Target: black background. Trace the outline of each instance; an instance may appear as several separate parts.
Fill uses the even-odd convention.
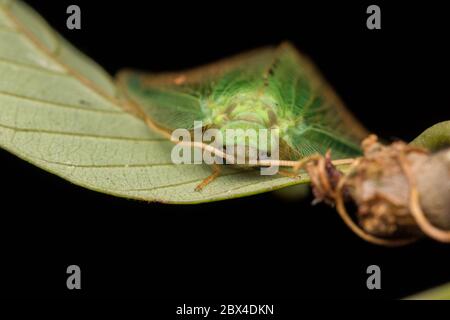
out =
[[[322,205],[310,206],[311,199],[286,201],[272,193],[221,202],[188,206],[152,204],[116,198],[83,189],[37,168],[4,151],[0,151],[2,199],[0,221],[2,247],[0,292],[10,296],[51,297],[140,297],[223,302],[235,299],[253,299],[269,302],[285,298],[399,298],[450,281],[450,246],[427,240],[399,249],[379,247],[365,242],[348,230],[334,210]],[[448,33],[445,12],[439,1],[414,4],[410,2],[342,2],[278,1],[271,3],[234,1],[201,3],[192,0],[183,4],[170,1],[74,1],[26,1],[36,9],[63,35],[113,74],[123,67],[161,71],[191,67],[259,46],[289,40],[311,57],[354,114],[372,131],[384,138],[410,140],[430,125],[449,118],[448,83],[449,66]],[[72,264],[80,265],[82,272],[82,291],[69,291],[66,287],[66,267]],[[366,29],[366,7],[372,3],[379,4],[382,12],[382,30]],[[382,274],[382,289],[371,291],[366,288],[366,267],[372,264],[380,265]],[[68,4],[79,4],[82,12],[82,30],[65,29]]]

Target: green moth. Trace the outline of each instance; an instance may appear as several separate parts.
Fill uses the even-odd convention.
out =
[[[194,129],[193,124],[197,121],[201,121],[205,128],[216,128],[222,131],[226,129],[279,129],[279,156],[282,161],[297,160],[316,153],[323,154],[331,148],[333,158],[338,159],[360,155],[359,141],[367,135],[366,131],[345,108],[342,103],[318,73],[308,59],[304,57],[289,43],[284,43],[277,47],[268,47],[246,53],[206,66],[182,72],[157,74],[147,74],[131,71],[123,71],[118,76],[118,83],[128,98],[132,109],[146,120],[151,127],[166,135],[177,128]],[[237,139],[234,143],[246,143],[243,139]]]

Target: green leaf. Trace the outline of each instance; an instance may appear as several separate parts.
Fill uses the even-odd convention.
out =
[[[257,170],[239,171],[232,169],[225,169],[222,175],[201,192],[195,192],[194,188],[212,172],[208,165],[173,165],[170,158],[172,143],[149,129],[142,120],[124,111],[123,98],[110,77],[96,64],[74,48],[47,25],[45,21],[21,1],[0,0],[0,146],[21,158],[35,165],[78,185],[94,190],[117,196],[136,199],[174,203],[195,203],[225,199],[259,193],[276,189],[289,185],[307,182],[309,178],[304,174],[297,180],[279,176],[261,176]]]
[[[412,141],[411,144],[418,147],[422,147],[434,151],[447,147],[450,147],[450,121],[445,121],[436,124],[427,129]]]
[[[438,287],[430,289],[420,293],[404,298],[407,300],[450,300],[450,283],[448,283]]]

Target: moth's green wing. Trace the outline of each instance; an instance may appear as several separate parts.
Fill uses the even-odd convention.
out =
[[[276,124],[281,130],[281,138],[287,148],[282,148],[281,159],[294,159],[318,152],[324,154],[330,147],[334,158],[340,158],[359,155],[360,151],[359,146],[360,141],[367,133],[345,108],[307,58],[301,56],[297,50],[287,42],[277,47],[268,47],[246,53],[203,67],[183,72],[156,74],[147,74],[130,71],[121,72],[118,77],[119,84],[138,113],[163,129],[192,128],[195,120],[202,121],[204,125],[211,125],[213,108],[222,109],[224,113],[232,103],[233,97],[243,95],[269,101],[276,117]]]
[[[181,128],[192,129],[195,121],[202,121],[204,125],[209,125],[208,117],[210,113],[208,106],[212,101],[219,101],[225,97],[229,97],[237,91],[250,86],[257,86],[262,80],[261,75],[266,65],[272,61],[274,53],[274,48],[265,48],[246,53],[195,69],[178,72],[158,73],[154,74],[128,70],[121,71],[117,77],[118,85],[129,99],[131,110],[143,117],[147,117],[159,127],[166,129],[172,129]]]
[[[201,92],[208,89],[197,86],[178,88],[173,83],[158,83],[158,86],[150,83],[156,79],[150,80],[151,77],[143,75],[138,72],[126,71],[119,75],[119,83],[129,99],[129,108],[140,116],[146,118],[162,129],[169,131],[172,129],[181,128],[192,129],[194,121],[200,121],[204,119],[204,115],[201,108],[202,99]],[[160,79],[160,75],[153,78]]]
[[[335,94],[310,61],[289,44],[285,43],[278,48],[276,56],[267,78],[267,92],[279,100],[278,121],[282,127],[288,127],[283,138],[296,153],[287,156],[287,158],[294,158],[300,156],[305,156],[317,152],[324,154],[327,149],[332,149],[333,158],[340,158],[360,155],[360,142],[368,133],[361,125],[346,109],[343,104]]]

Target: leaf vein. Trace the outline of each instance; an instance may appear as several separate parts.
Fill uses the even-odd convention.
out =
[[[110,114],[125,115],[129,115],[129,114],[119,110],[112,109],[110,110],[94,108],[87,108],[80,106],[73,105],[62,103],[46,100],[41,99],[33,97],[29,97],[13,93],[2,91],[0,91],[0,95],[6,96],[17,99],[26,100],[48,105],[49,106],[65,108],[69,109],[73,109],[81,111],[96,112]]]
[[[112,136],[106,136],[89,134],[69,132],[56,131],[36,129],[26,128],[22,128],[7,126],[9,125],[0,124],[0,127],[11,130],[19,132],[32,133],[38,133],[56,135],[64,135],[85,138],[101,139],[120,140],[140,142],[157,142],[161,143],[164,142],[173,143],[165,138],[156,138],[152,139],[144,138],[134,138],[130,137]]]

